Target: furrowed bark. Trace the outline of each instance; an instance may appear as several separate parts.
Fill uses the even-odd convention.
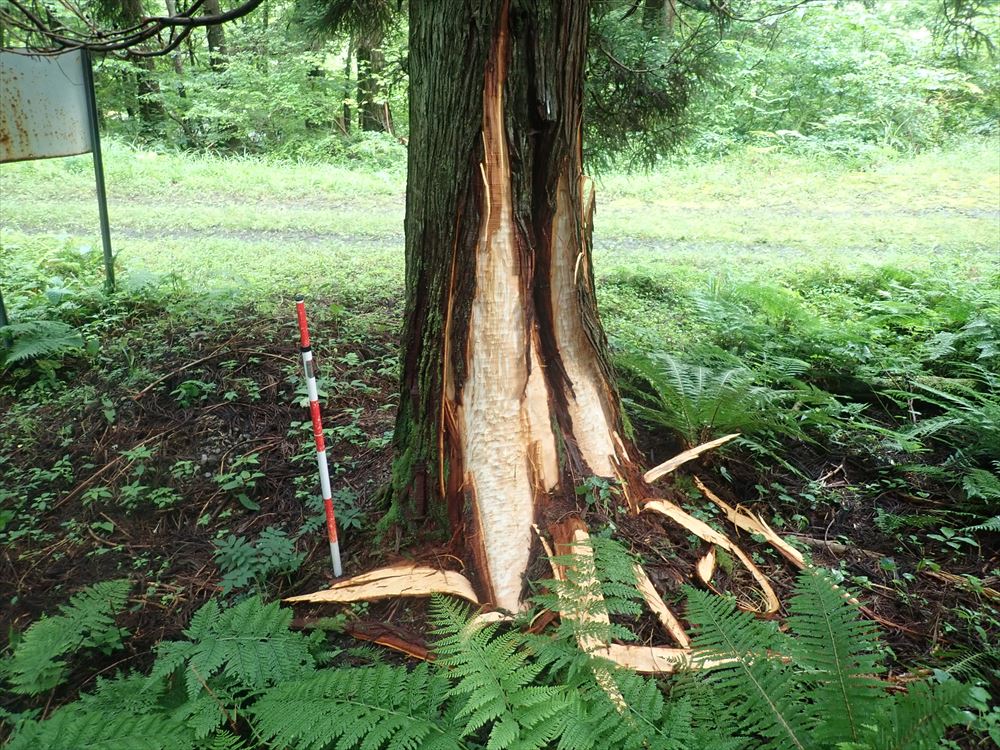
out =
[[[394,499],[400,516],[446,526],[458,553],[463,556],[482,600],[509,611],[519,608],[524,574],[534,553],[531,528],[556,497],[571,500],[578,481],[590,475],[624,479],[630,497],[643,491],[620,431],[619,406],[594,297],[590,245],[593,187],[583,174],[581,148],[582,76],[589,14],[585,2],[514,0],[470,3],[454,0],[420,0],[410,5],[411,141],[407,203],[407,303],[405,313],[401,403],[395,432]]]

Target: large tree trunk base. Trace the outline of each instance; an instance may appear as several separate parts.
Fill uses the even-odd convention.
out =
[[[473,626],[512,617],[508,613],[480,600],[471,581],[459,572],[405,563],[375,570],[337,582],[328,589],[287,599],[291,603],[324,603],[347,604],[354,602],[444,594],[460,597],[480,607],[480,613],[473,619]],[[601,640],[591,634],[579,636],[579,647],[587,653],[640,673],[661,674],[692,667],[712,667],[717,663],[700,663],[693,658],[690,638],[677,617],[668,607],[643,568],[635,565],[637,589],[664,632],[677,646],[624,644]],[[769,580],[742,549],[727,536],[665,499],[646,499],[638,509],[628,511],[633,516],[649,514],[674,522],[710,545],[710,551],[695,567],[695,576],[710,590],[721,593],[713,584],[715,549],[720,547],[743,564],[757,585],[756,595],[744,590],[736,592],[740,607],[764,617],[773,617],[781,605]],[[547,557],[555,580],[566,581],[566,568],[552,560],[568,554],[579,560],[576,578],[595,583],[577,601],[566,601],[561,617],[578,618],[584,633],[589,625],[607,625],[608,616],[601,606],[599,590],[586,523],[577,515],[571,515],[549,524],[547,538],[536,525],[532,527]],[[798,570],[806,566],[805,560],[797,550],[782,539],[762,519],[727,505],[695,476],[695,481],[704,496],[723,509],[728,520],[739,529],[760,535]],[[669,472],[700,454],[727,441],[719,440],[684,453],[664,464]]]

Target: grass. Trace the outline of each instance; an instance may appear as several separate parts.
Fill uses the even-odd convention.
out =
[[[946,266],[987,275],[995,265],[1000,232],[996,207],[1000,187],[990,145],[985,142],[856,171],[772,153],[749,153],[716,163],[681,166],[653,175],[617,175],[600,178],[595,234],[595,260],[599,275],[637,267],[654,274],[688,270],[699,275],[727,268],[762,278],[794,279],[802,269],[825,265],[853,268],[875,265],[927,268]],[[176,272],[202,285],[273,287],[295,280],[308,285],[330,275],[392,283],[401,281],[404,177],[400,174],[351,172],[333,166],[277,165],[253,159],[229,160],[138,152],[111,143],[106,158],[113,241],[122,266],[131,271]],[[53,240],[99,245],[89,156],[7,165],[0,168],[2,242],[7,249],[33,255]]]

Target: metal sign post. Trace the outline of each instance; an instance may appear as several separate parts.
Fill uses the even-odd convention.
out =
[[[26,51],[0,51],[0,163],[74,155],[91,152],[93,156],[104,258],[107,292],[114,290],[114,257],[112,251],[99,131],[99,115],[96,103],[90,54],[87,50],[75,50],[57,55],[32,55]]]
[[[107,293],[113,292],[115,288],[114,258],[111,245],[110,230],[99,128],[99,117],[96,100],[90,51],[85,48],[82,52],[82,62],[86,92],[91,148],[93,158],[105,270],[105,285]]]

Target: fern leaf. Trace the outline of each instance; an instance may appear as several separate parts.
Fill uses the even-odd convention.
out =
[[[74,595],[67,604],[61,605],[59,615],[41,618],[27,629],[4,669],[15,693],[34,695],[50,690],[60,684],[66,676],[64,655],[84,647],[97,648],[107,653],[122,646],[122,637],[128,633],[116,627],[115,616],[124,608],[131,585],[127,579],[98,582]]]
[[[980,499],[988,501],[1000,501],[1000,476],[989,471],[981,469],[970,469],[962,479],[963,489],[969,499]]]
[[[821,718],[815,739],[822,743],[849,740],[855,742],[861,741],[864,724],[877,715],[877,705],[882,696],[880,682],[871,676],[881,671],[876,655],[875,631],[869,622],[859,618],[856,605],[851,604],[846,594],[831,581],[828,575],[817,569],[806,569],[799,575],[795,594],[788,603],[791,614],[788,624],[797,637],[789,640],[790,652],[798,668],[805,670],[804,680],[809,687],[815,715]]]
[[[292,613],[275,603],[264,605],[257,596],[223,610],[213,601],[206,604],[193,616],[189,628],[184,632],[192,641],[165,641],[158,645],[158,657],[152,672],[154,679],[172,674],[184,664],[186,688],[189,698],[193,699],[200,695],[210,680],[221,675],[227,684],[237,690],[256,692],[286,680],[302,677],[314,668],[315,662],[310,650],[310,641],[301,634],[288,631]]]
[[[408,672],[405,668],[385,666],[331,670],[306,679],[280,685],[270,690],[249,708],[256,732],[277,747],[293,747],[297,750],[319,750],[323,748],[364,748],[368,750],[451,750],[464,746],[459,727],[444,714],[441,704],[447,679],[443,674],[431,674],[425,663]]]
[[[194,739],[190,731],[178,722],[161,715],[134,716],[127,713],[82,710],[75,704],[57,711],[45,722],[32,722],[22,727],[9,745],[9,750],[35,750],[40,747],[49,750],[124,750],[185,750],[194,746]]]
[[[963,528],[961,531],[966,532],[985,532],[1000,533],[1000,515],[996,515],[982,523]]]
[[[937,747],[947,728],[961,721],[962,717],[960,709],[968,698],[968,687],[954,680],[932,686],[925,682],[913,684],[907,693],[893,697],[889,702],[888,710],[883,716],[875,745],[878,750],[931,750]]]
[[[489,725],[488,747],[542,747],[562,730],[561,713],[566,705],[565,692],[558,687],[540,684],[539,676],[543,668],[518,632],[498,633],[498,624],[480,625],[468,621],[465,607],[438,597],[432,601],[431,612],[437,638],[434,648],[440,668],[447,669],[454,682],[449,694],[457,707],[456,719],[465,722],[464,733],[471,734]]]
[[[58,321],[46,320],[37,320],[11,324],[0,328],[0,339],[5,335],[13,339],[13,344],[3,355],[0,364],[9,364],[76,351],[84,347],[84,340],[80,333],[70,325]]]
[[[696,630],[693,641],[695,663],[723,659],[724,664],[705,671],[704,680],[718,692],[720,701],[742,704],[744,709],[739,716],[737,731],[749,735],[759,735],[764,739],[759,748],[810,750],[814,747],[810,738],[813,721],[808,716],[790,670],[781,660],[768,656],[768,650],[779,642],[775,630],[746,612],[738,611],[734,601],[691,589],[688,594],[688,618]]]

